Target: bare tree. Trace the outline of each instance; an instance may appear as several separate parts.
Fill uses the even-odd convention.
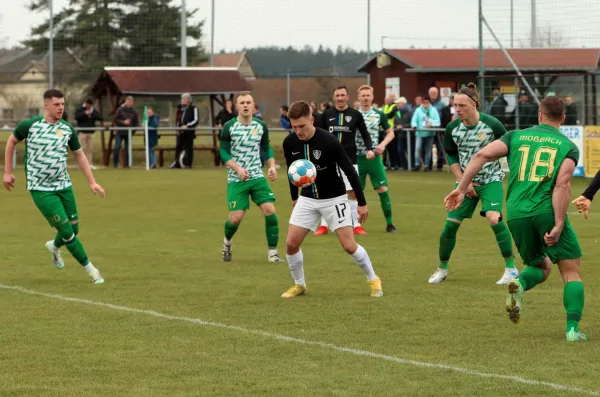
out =
[[[546,26],[538,27],[536,31],[536,43],[533,45],[537,48],[567,48],[570,44],[570,40],[559,30],[549,24],[544,25]],[[526,38],[519,41],[520,47],[525,48],[531,47],[532,41],[531,34]]]

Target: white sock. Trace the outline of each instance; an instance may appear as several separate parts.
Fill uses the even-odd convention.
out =
[[[328,227],[328,225],[324,217],[323,219],[322,217],[321,222],[321,226]]]
[[[354,227],[359,227],[360,225],[359,221],[358,220],[359,218],[357,210],[358,204],[357,200],[350,200],[350,205],[351,209],[352,219]]]
[[[268,256],[278,255],[277,254],[277,249],[269,249],[268,252]]]
[[[84,266],[85,271],[89,274],[91,274],[96,270],[92,263],[91,262]]]
[[[224,244],[230,246],[232,244],[231,240],[227,240],[226,236],[225,238],[224,236]]]
[[[286,254],[286,256],[291,273],[292,276],[296,284],[305,287],[305,282],[303,266],[303,254],[301,249],[295,255],[291,255]]]
[[[360,245],[358,245],[358,249],[355,253],[351,255],[356,264],[364,271],[368,281],[372,281],[377,279],[377,277],[372,266],[369,256],[365,249]]]

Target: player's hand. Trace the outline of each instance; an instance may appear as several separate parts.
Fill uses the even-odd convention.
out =
[[[364,206],[359,206],[357,207],[358,217],[359,215],[358,220],[360,224],[365,223],[368,217],[368,209],[366,205]]]
[[[249,171],[241,167],[238,167],[236,170],[237,173],[240,178],[241,181],[246,181],[249,177]]]
[[[371,150],[369,150],[366,155],[366,157],[368,160],[372,160],[375,156],[374,152]]]
[[[465,194],[461,192],[457,189],[454,189],[449,195],[445,197],[444,201],[446,208],[447,211],[453,211],[460,207],[464,199],[465,195]]]
[[[103,198],[105,197],[105,192],[103,188],[99,185],[96,183],[94,183],[90,185],[90,187],[93,193],[99,195]]]
[[[297,202],[297,200],[292,200],[292,205],[294,208]]]
[[[10,174],[4,174],[4,178],[3,180],[4,186],[9,192],[14,186],[15,182],[15,178],[13,174],[12,173]]]
[[[385,150],[385,145],[381,144],[379,144],[375,149],[375,154],[378,155],[382,155]]]
[[[477,198],[478,196],[474,188],[474,185],[471,183],[469,186],[465,195],[470,198]]]
[[[277,172],[275,167],[273,166],[274,167],[269,167],[268,172],[268,179],[271,181],[275,181],[277,176]]]
[[[576,205],[578,212],[581,213],[583,212],[585,220],[586,219],[588,219],[590,207],[591,207],[591,201],[585,197],[581,196],[572,201],[572,203]]]
[[[559,240],[563,229],[563,226],[555,226],[549,233],[544,234],[544,239],[545,243],[549,246],[553,246],[558,243]]]

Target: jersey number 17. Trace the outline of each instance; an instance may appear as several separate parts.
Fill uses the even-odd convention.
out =
[[[521,158],[519,170],[518,180],[523,181],[527,180],[531,182],[540,182],[551,179],[555,168],[555,160],[557,152],[557,148],[545,147],[539,147],[533,154],[533,158],[530,160],[531,149],[530,145],[521,145],[518,150],[521,154]],[[527,165],[530,164],[529,173],[527,173]]]

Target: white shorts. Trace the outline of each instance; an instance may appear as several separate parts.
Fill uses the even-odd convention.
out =
[[[353,226],[350,204],[346,195],[330,199],[314,199],[300,196],[292,212],[289,223],[309,230],[316,231],[322,218],[326,221],[331,231],[335,231],[338,227]]]
[[[340,175],[341,175],[345,185],[346,191],[353,191],[353,189],[349,182],[348,178],[347,177],[341,168],[338,167],[338,171]],[[359,165],[355,164],[353,165],[355,169],[357,174],[358,174],[358,166]]]

